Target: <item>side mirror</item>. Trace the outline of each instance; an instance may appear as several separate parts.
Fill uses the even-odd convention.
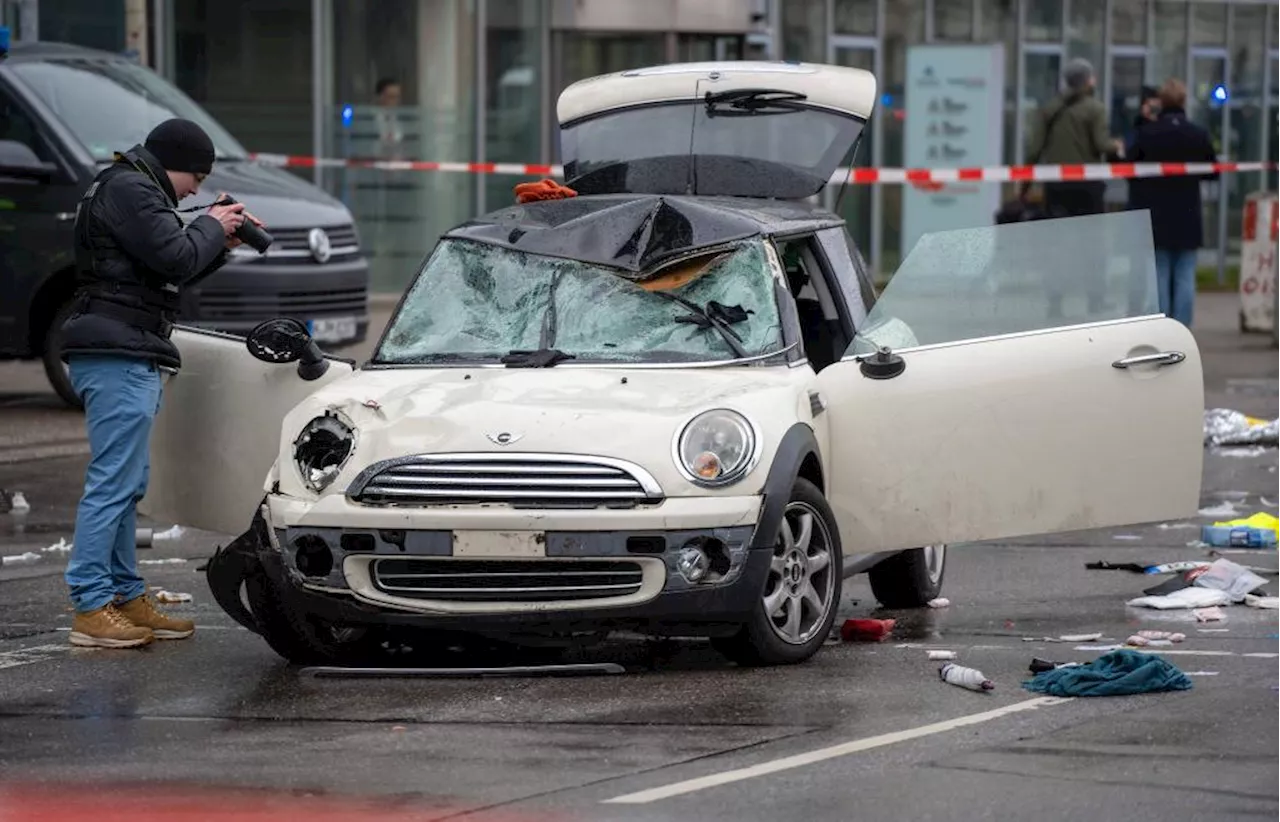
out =
[[[0,140],[0,177],[42,182],[47,182],[52,178],[57,169],[54,164],[41,161],[31,148],[23,143],[11,140]]]
[[[278,318],[262,322],[252,330],[246,340],[246,346],[251,355],[260,361],[280,364],[298,362],[298,376],[307,381],[316,380],[327,372],[329,364],[303,324],[298,320],[287,318]]]

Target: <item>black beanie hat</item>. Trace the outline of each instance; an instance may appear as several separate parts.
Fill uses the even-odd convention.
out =
[[[174,118],[161,123],[152,130],[146,139],[144,147],[155,156],[165,170],[170,171],[208,174],[212,168],[215,157],[214,147],[210,138],[200,126],[189,120]]]

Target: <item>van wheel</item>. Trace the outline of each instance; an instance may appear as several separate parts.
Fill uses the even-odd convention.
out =
[[[935,545],[904,551],[872,567],[867,573],[873,594],[878,602],[886,608],[895,609],[921,608],[940,595],[945,574],[946,554],[946,545]]]
[[[738,633],[730,637],[713,640],[714,647],[728,658],[742,666],[793,664],[805,661],[815,654],[828,638],[835,618],[843,582],[843,563],[838,531],[829,505],[819,490],[805,479],[797,479],[784,513],[775,544],[768,578],[749,620]]]
[[[336,625],[294,609],[274,583],[262,572],[246,577],[245,594],[261,635],[275,652],[295,665],[333,665],[356,666],[369,664],[375,659],[378,649],[376,632],[360,628]]]
[[[83,407],[83,402],[73,387],[68,367],[61,359],[62,347],[62,327],[74,310],[74,301],[68,301],[61,306],[55,314],[45,334],[42,358],[48,381],[58,395],[67,405],[78,409]]]

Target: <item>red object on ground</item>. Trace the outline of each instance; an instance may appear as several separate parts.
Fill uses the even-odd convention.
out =
[[[895,619],[847,619],[841,627],[841,637],[844,642],[861,641],[881,641],[889,636],[895,623]]]
[[[558,183],[554,180],[547,178],[538,182],[517,184],[514,189],[517,196],[517,202],[521,204],[536,201],[560,199],[576,197],[578,193],[572,189]]]

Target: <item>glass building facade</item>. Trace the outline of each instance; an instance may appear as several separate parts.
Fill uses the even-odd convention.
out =
[[[854,164],[899,167],[906,157],[905,91],[909,49],[926,43],[1003,44],[1005,83],[1000,130],[1002,162],[1021,163],[1034,110],[1058,92],[1063,66],[1076,56],[1093,62],[1114,135],[1121,137],[1132,127],[1140,86],[1179,76],[1189,87],[1189,116],[1210,130],[1222,160],[1277,160],[1277,0],[548,0],[150,0],[148,62],[194,97],[252,151],[333,158],[417,159],[446,162],[558,163],[554,100],[565,86],[587,76],[652,64],[685,60],[780,59],[828,62],[866,68],[876,73],[884,96]],[[512,202],[516,176],[454,172],[386,171],[322,166],[298,170],[346,202],[357,217],[371,260],[376,291],[402,290],[443,230],[478,213]],[[841,210],[869,262],[883,274],[892,272],[901,257],[905,187],[886,183],[826,192],[826,203]],[[40,37],[124,50],[123,0],[0,0],[0,15],[37,17]],[[1205,265],[1236,255],[1243,198],[1254,189],[1276,187],[1276,174],[1225,174],[1221,184],[1205,183]],[[1107,200],[1118,208],[1125,202],[1125,182],[1111,182]]]

